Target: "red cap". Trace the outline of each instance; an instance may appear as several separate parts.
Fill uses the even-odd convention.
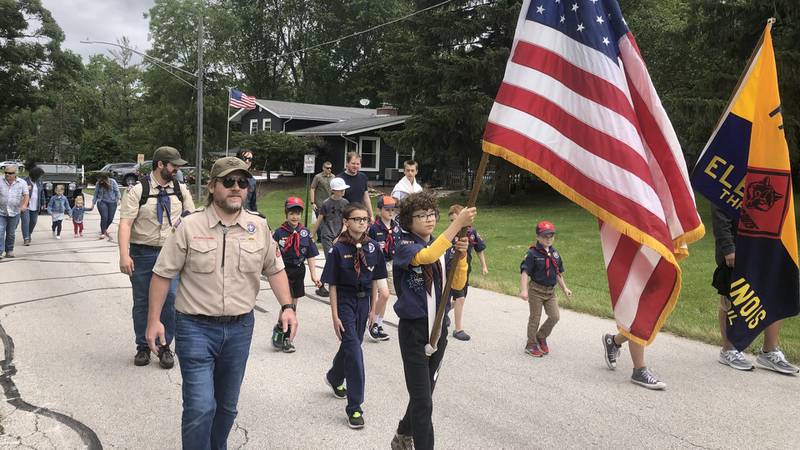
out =
[[[536,227],[536,231],[537,235],[546,234],[555,234],[555,228],[554,224],[548,221],[540,221]]]
[[[304,203],[302,199],[301,198],[292,196],[287,199],[285,203],[285,210],[288,210],[287,211],[292,208],[298,208],[304,209]]]
[[[394,197],[388,196],[381,196],[378,201],[377,204],[378,208],[390,207],[397,207],[397,201]]]

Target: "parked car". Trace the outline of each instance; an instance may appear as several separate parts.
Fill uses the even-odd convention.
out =
[[[98,171],[101,172],[106,172],[120,184],[125,185],[135,184],[137,179],[134,171],[137,165],[136,163],[112,163],[106,165]]]
[[[77,166],[64,164],[45,164],[36,164],[45,171],[42,177],[44,191],[40,196],[40,204],[46,206],[54,193],[56,187],[60,185],[64,187],[64,194],[68,199],[71,208],[74,204],[75,197],[82,195],[81,174]],[[45,208],[40,208],[41,212]]]
[[[22,166],[20,165],[19,165],[14,161],[9,160],[7,161],[0,162],[0,170],[6,169],[5,168],[5,167],[10,166],[17,166],[18,168]]]

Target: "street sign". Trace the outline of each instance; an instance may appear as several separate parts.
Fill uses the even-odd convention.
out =
[[[313,154],[307,154],[305,155],[304,156],[304,164],[303,173],[306,174],[313,174],[315,170],[315,155]]]

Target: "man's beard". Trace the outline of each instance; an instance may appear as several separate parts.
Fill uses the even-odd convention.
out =
[[[174,177],[172,171],[165,167],[161,169],[160,174],[161,178],[166,181],[172,181]]]
[[[226,197],[222,199],[218,199],[214,198],[213,201],[216,206],[226,213],[231,214],[237,213],[242,210],[243,200],[241,197]],[[233,206],[228,204],[227,200],[231,198],[240,198],[239,206]]]

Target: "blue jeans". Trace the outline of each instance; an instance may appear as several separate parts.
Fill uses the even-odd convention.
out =
[[[20,215],[12,216],[8,216],[0,215],[0,255],[4,252],[9,253],[13,253],[14,248],[16,228],[19,220]]]
[[[351,416],[355,411],[362,412],[361,408],[364,398],[365,375],[362,343],[370,308],[370,297],[358,299],[352,296],[339,296],[337,300],[337,311],[344,328],[339,349],[333,360],[332,368],[326,375],[332,386],[340,386],[346,379],[347,399],[346,413]]]
[[[21,227],[23,238],[26,241],[30,240],[33,232],[38,221],[38,215],[39,211],[26,210],[20,214],[21,220]]]
[[[133,292],[133,299],[132,314],[137,350],[148,350],[145,335],[147,324],[148,303],[150,282],[152,277],[152,270],[160,253],[160,249],[130,244],[130,256],[134,263],[134,271],[130,278]],[[171,283],[161,315],[161,321],[165,328],[165,335],[167,342],[161,345],[170,345],[173,339],[175,328],[175,295],[180,278],[176,277]]]
[[[101,217],[100,224],[100,230],[102,234],[105,234],[113,221],[117,206],[117,203],[115,202],[98,201],[97,206],[98,211]]]
[[[226,449],[228,436],[237,415],[237,407],[241,384],[244,376],[253,333],[254,317],[252,311],[238,321],[226,324],[210,322],[177,312],[176,335],[176,353],[179,360],[182,379],[183,408],[181,428],[183,448],[193,450]]]

